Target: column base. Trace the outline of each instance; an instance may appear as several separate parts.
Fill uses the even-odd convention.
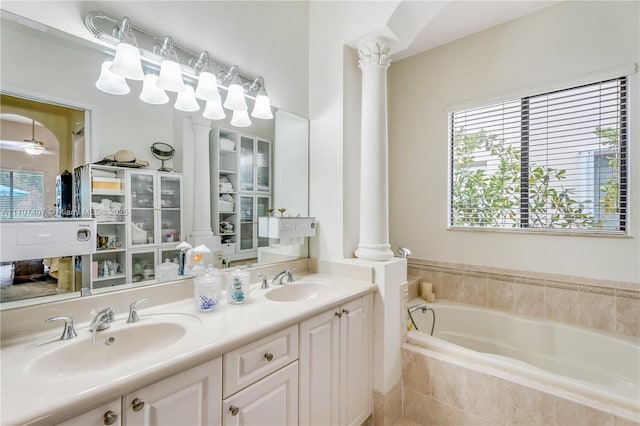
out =
[[[358,248],[355,252],[355,257],[362,259],[377,261],[385,261],[393,258],[393,253],[390,249],[390,244],[359,244]]]

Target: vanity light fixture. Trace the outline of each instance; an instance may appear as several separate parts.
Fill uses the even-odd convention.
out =
[[[205,110],[204,108],[203,116],[208,119],[215,120],[220,120],[226,118],[226,115],[222,106],[221,97],[217,100],[213,101],[206,101]]]
[[[200,110],[200,106],[196,99],[193,87],[190,85],[186,84],[184,91],[178,93],[174,107],[175,109],[186,112],[195,112]]]
[[[199,72],[198,77],[198,81],[195,92],[196,98],[208,101],[219,101],[221,98],[218,88],[218,83],[216,75],[213,71],[211,61],[210,63],[208,52],[203,51],[195,62],[194,67],[197,72]]]
[[[156,49],[163,59],[161,65],[159,77],[156,85],[164,90],[176,92],[183,92],[186,88],[183,79],[177,53],[173,46],[171,36],[166,36],[163,41],[162,45],[157,45],[157,49]]]
[[[232,118],[230,122],[231,125],[237,127],[249,127],[252,123],[249,117],[247,110],[239,110],[233,111]]]
[[[126,82],[125,78],[110,71],[110,68],[113,62],[109,58],[101,64],[101,72],[98,79],[95,84],[98,89],[106,93],[114,95],[125,95],[129,93],[130,89]]]
[[[273,115],[271,109],[270,101],[264,86],[264,80],[262,76],[259,76],[254,82],[251,86],[249,90],[257,92],[254,105],[254,109],[252,111],[251,116],[256,118],[263,119],[273,119]]]
[[[143,87],[139,97],[141,100],[147,103],[157,105],[165,104],[169,102],[169,98],[165,91],[156,85],[158,79],[158,75],[151,71],[148,71],[144,78],[143,83]]]
[[[114,29],[114,35],[120,40],[116,48],[115,56],[112,64],[109,69],[113,73],[125,78],[135,80],[143,80],[144,74],[142,69],[140,52],[135,35],[131,30],[129,18],[124,17]]]
[[[245,126],[251,125],[246,98],[255,100],[251,116],[261,119],[272,119],[271,106],[262,77],[250,78],[240,73],[238,65],[229,67],[212,60],[208,52],[203,51],[197,56],[187,49],[174,45],[170,36],[158,37],[131,25],[129,18],[116,19],[107,15],[100,11],[94,11],[85,15],[85,26],[108,50],[111,55],[115,48],[117,59],[103,66],[96,87],[108,94],[127,94],[130,90],[124,78],[144,80],[140,99],[149,104],[162,104],[169,101],[165,90],[180,94],[184,91],[189,91],[176,100],[175,108],[192,112],[200,109],[197,99],[207,101],[202,115],[209,119],[216,120],[224,119],[226,115],[223,108],[220,90],[227,90],[224,102],[224,108],[234,111],[234,117],[230,124]],[[135,71],[130,73],[122,70],[139,67],[120,66],[131,61],[141,63],[147,72],[142,76]],[[141,58],[135,61],[136,53]],[[158,76],[152,71],[159,71]],[[192,83],[191,89],[186,87]],[[198,104],[197,110],[193,104]]]
[[[226,108],[236,112],[236,111],[247,110],[247,104],[244,95],[244,89],[241,81],[239,77],[239,67],[234,64],[224,78],[224,82],[228,82],[228,90],[226,99],[223,105]]]

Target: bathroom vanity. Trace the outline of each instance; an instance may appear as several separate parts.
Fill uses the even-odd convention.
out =
[[[61,342],[58,329],[18,334],[2,343],[2,424],[115,425],[160,424],[236,425],[245,424],[361,424],[372,412],[371,352],[374,284],[368,280],[341,277],[319,273],[299,275],[296,282],[263,290],[259,284],[253,284],[248,303],[240,305],[221,304],[213,313],[195,313],[190,280],[164,284],[165,289],[183,292],[186,297],[178,301],[158,304],[139,311],[140,321],[134,324],[125,323],[128,305],[141,296],[162,301],[163,295],[153,295],[156,286],[89,297],[94,311],[112,305],[118,314],[110,328],[96,333],[96,344],[92,344],[87,325],[92,315],[76,319],[77,338]],[[75,300],[42,311],[42,322],[52,310],[61,314],[85,311],[88,306],[72,307]]]

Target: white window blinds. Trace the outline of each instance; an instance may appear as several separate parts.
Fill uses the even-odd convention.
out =
[[[627,96],[627,79],[623,77],[595,83],[453,112],[449,115],[451,153],[450,182],[449,225],[455,227],[488,227],[587,230],[591,232],[625,232],[627,219]]]

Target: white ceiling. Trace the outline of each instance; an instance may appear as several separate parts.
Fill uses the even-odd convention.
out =
[[[442,7],[424,26],[415,39],[411,42],[407,48],[392,55],[394,60],[399,60],[436,47],[512,20],[557,3],[560,0],[534,0],[524,1],[514,0],[492,1],[475,0],[475,1],[451,0],[447,1],[422,1],[432,7],[438,4]]]

